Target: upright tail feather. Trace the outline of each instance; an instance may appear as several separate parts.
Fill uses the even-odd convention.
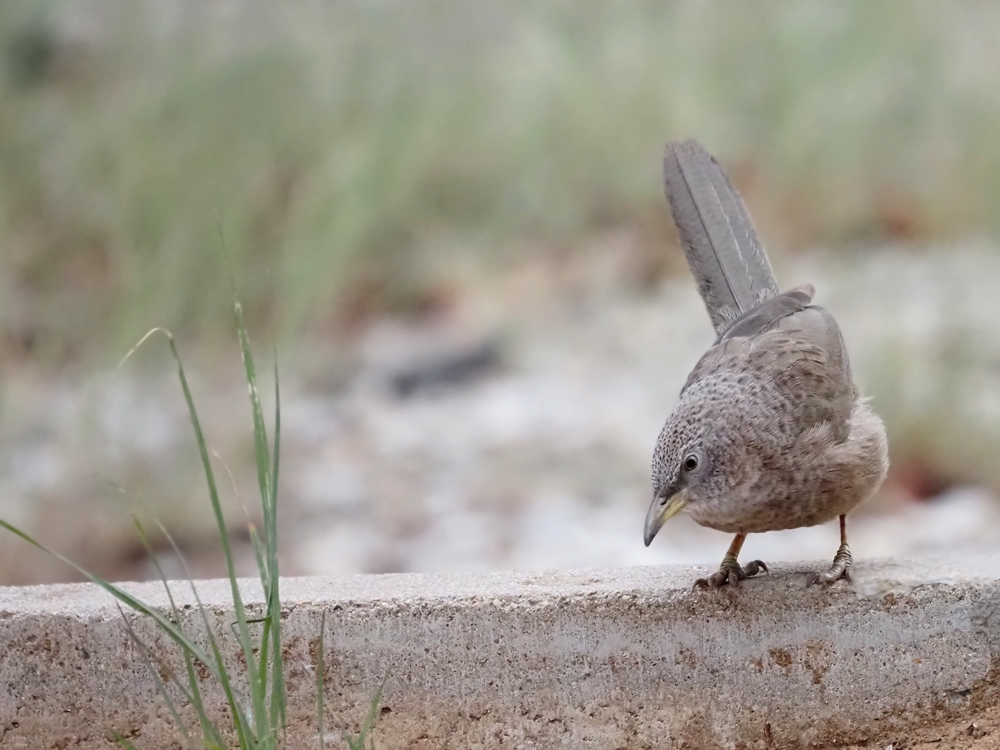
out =
[[[664,188],[687,259],[714,327],[719,334],[736,318],[779,292],[768,258],[758,239],[741,197],[715,159],[695,140],[667,143],[664,159]]]

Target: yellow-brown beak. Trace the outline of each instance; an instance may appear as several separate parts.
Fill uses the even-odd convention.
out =
[[[659,530],[667,520],[682,510],[688,503],[688,493],[685,489],[668,496],[658,496],[653,499],[646,516],[644,530],[644,543],[648,547]]]

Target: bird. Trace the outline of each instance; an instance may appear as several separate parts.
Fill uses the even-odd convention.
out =
[[[715,341],[693,368],[655,444],[651,472],[653,495],[644,523],[644,541],[647,548],[667,520],[682,510],[700,525],[736,535],[716,573],[695,582],[695,588],[733,587],[769,568],[759,559],[740,566],[738,556],[748,534],[814,526],[839,518],[841,543],[829,568],[808,575],[807,585],[850,580],[853,561],[847,537],[846,514],[877,492],[888,471],[888,442],[885,426],[855,385],[843,336],[833,314],[811,302],[816,289],[808,283],[782,293],[741,197],[720,165],[696,140],[667,143],[663,165],[664,189],[683,249],[716,334]]]

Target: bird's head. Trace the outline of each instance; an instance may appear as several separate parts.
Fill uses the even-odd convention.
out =
[[[692,511],[724,494],[724,488],[730,485],[733,478],[726,474],[725,467],[732,463],[730,454],[734,446],[732,440],[728,440],[717,404],[692,395],[691,399],[683,397],[661,431],[653,456],[651,477],[653,489],[653,498],[646,516],[644,530],[644,542],[647,547],[667,520],[689,506]]]

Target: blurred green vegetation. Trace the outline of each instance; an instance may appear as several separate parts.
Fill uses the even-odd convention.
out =
[[[499,267],[526,252],[565,252],[588,237],[619,226],[637,229],[651,259],[665,255],[670,221],[660,193],[659,158],[664,140],[695,135],[723,160],[748,199],[762,233],[778,254],[818,243],[844,247],[888,239],[941,240],[1000,231],[1000,52],[1000,7],[986,2],[544,3],[515,2],[488,6],[445,0],[415,2],[179,3],[22,0],[0,6],[0,358],[25,353],[49,362],[107,351],[119,354],[154,324],[202,336],[228,324],[228,296],[218,294],[220,231],[232,256],[253,323],[286,333],[337,325],[379,310],[418,310],[455,260]]]

